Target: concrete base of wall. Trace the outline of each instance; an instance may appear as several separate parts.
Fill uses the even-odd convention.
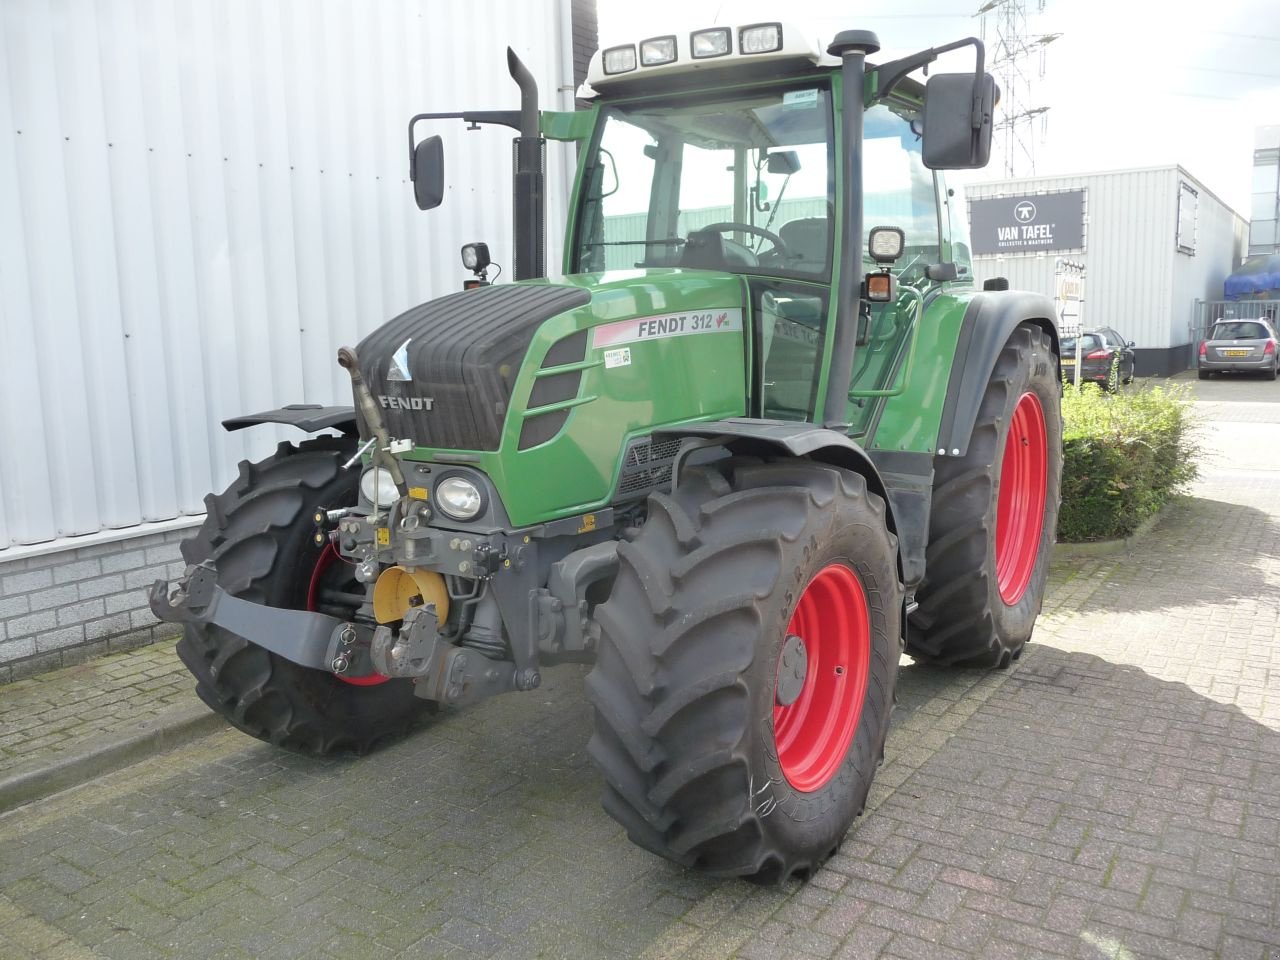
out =
[[[175,626],[158,622],[147,607],[145,590],[155,579],[177,579],[186,567],[179,554],[179,542],[192,532],[188,528],[152,533],[9,559],[0,554],[0,684],[82,661],[101,654],[132,648],[177,635]]]
[[[1135,376],[1169,376],[1191,368],[1192,348],[1190,343],[1163,349],[1153,349],[1135,348]]]

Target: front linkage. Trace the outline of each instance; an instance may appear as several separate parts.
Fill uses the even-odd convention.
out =
[[[610,539],[568,553],[563,545],[589,530],[606,536],[613,522],[610,510],[509,532],[463,533],[426,526],[432,512],[425,501],[406,499],[380,513],[345,515],[331,532],[319,531],[344,560],[355,564],[355,578],[371,588],[351,619],[344,620],[318,612],[279,609],[235,598],[218,586],[216,565],[210,559],[192,566],[176,584],[158,580],[149,590],[150,607],[158,618],[167,622],[214,624],[294,663],[350,680],[380,676],[412,679],[418,698],[460,705],[503,692],[534,689],[541,684],[541,662],[590,661],[598,640],[587,595],[592,584],[611,578],[616,568],[616,542]],[[448,612],[452,604],[462,608],[451,621]]]

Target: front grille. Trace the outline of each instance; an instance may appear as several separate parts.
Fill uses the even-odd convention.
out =
[[[681,443],[680,438],[661,438],[656,440],[650,437],[636,439],[628,446],[621,471],[615,500],[624,500],[646,495],[657,490],[670,489],[673,465]]]
[[[486,287],[439,298],[405,312],[365,338],[357,348],[362,372],[380,408],[391,437],[412,440],[416,445],[452,449],[497,450],[512,390],[526,352],[539,326],[547,319],[590,302],[589,292],[578,288],[553,284],[516,284]],[[389,375],[395,363],[396,377]]]

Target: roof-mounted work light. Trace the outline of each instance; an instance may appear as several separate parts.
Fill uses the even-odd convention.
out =
[[[633,44],[605,49],[602,54],[602,61],[604,73],[612,75],[633,71],[637,68],[636,50]]]
[[[751,25],[741,28],[739,35],[739,51],[743,54],[756,54],[774,52],[782,48],[782,25],[776,22]]]
[[[727,27],[720,27],[694,32],[691,36],[691,54],[694,59],[707,59],[726,55],[731,52],[731,29]]]
[[[640,45],[640,61],[643,66],[655,66],[675,62],[677,58],[677,38],[673,35],[644,40]]]

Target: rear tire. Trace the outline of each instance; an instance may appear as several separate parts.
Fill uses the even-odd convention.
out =
[[[1267,379],[1274,382],[1277,378],[1277,363],[1274,361],[1272,366],[1268,372]]]
[[[1209,380],[1212,376],[1212,372],[1204,370],[1198,370],[1198,380]]]
[[[207,517],[197,533],[180,546],[188,564],[214,560],[220,586],[233,596],[284,609],[307,609],[312,574],[322,553],[313,541],[314,525],[310,515],[316,506],[337,507],[355,503],[358,471],[341,469],[354,452],[353,441],[325,436],[297,445],[281,443],[273,455],[257,463],[241,462],[239,478],[223,493],[206,497]],[[364,753],[386,739],[402,735],[428,702],[414,697],[411,680],[395,679],[372,685],[356,685],[289,661],[215,625],[187,624],[177,646],[178,655],[196,679],[199,698],[237,728],[257,738],[297,752],[318,755],[340,752]]]
[[[886,526],[886,507],[859,475],[809,462],[737,462],[687,470],[674,494],[650,497],[648,518],[634,541],[619,544],[619,572],[608,601],[595,611],[602,637],[598,659],[586,682],[596,721],[588,750],[606,781],[603,806],[637,844],[666,859],[709,873],[775,883],[816,870],[836,849],[863,806],[884,746],[900,654],[902,591],[897,572],[895,539]]]
[[[925,577],[917,592],[918,607],[907,636],[907,652],[919,661],[966,667],[1007,667],[1030,638],[1042,603],[1058,515],[1062,461],[1062,426],[1054,347],[1049,335],[1036,325],[1024,323],[1015,330],[998,358],[985,392],[965,457],[936,459]],[[1026,482],[1037,469],[1044,474],[1032,485],[1010,482],[1003,506],[1001,500],[1005,460],[1012,456],[1010,477],[1016,479],[1018,467],[1027,467]],[[1036,466],[1014,451],[1042,446],[1044,450],[1042,466]],[[1004,537],[999,536],[997,519],[1003,515],[1007,521]],[[1033,514],[1038,497],[1042,507],[1037,528]],[[1022,446],[1009,443],[1011,429]]]

